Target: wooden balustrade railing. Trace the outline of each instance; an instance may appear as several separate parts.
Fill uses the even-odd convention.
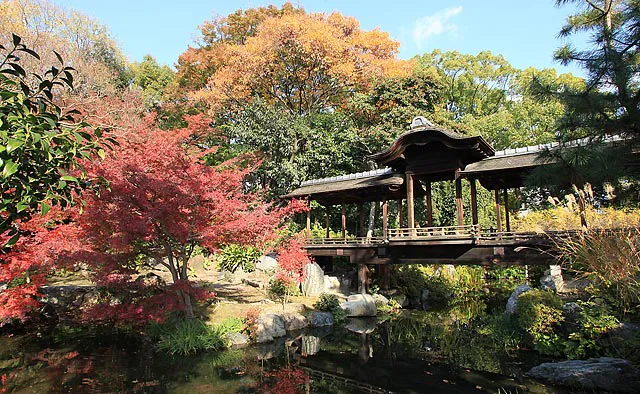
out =
[[[388,239],[407,238],[411,237],[414,238],[429,238],[444,237],[448,238],[469,237],[474,237],[478,230],[478,225],[467,225],[465,226],[450,226],[436,227],[414,228],[402,228],[388,229]]]

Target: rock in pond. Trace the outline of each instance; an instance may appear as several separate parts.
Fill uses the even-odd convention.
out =
[[[517,312],[517,301],[520,295],[533,289],[527,284],[524,284],[517,287],[512,293],[507,301],[505,313],[510,315]]]
[[[290,331],[299,330],[308,327],[308,323],[307,319],[303,315],[295,313],[286,313],[282,315],[284,322],[286,331]]]
[[[269,342],[274,340],[274,338],[281,337],[286,335],[285,322],[282,316],[274,314],[267,314],[258,316],[256,336],[256,341],[259,343]]]
[[[544,363],[531,369],[528,373],[532,377],[555,384],[589,391],[598,390],[625,393],[636,393],[640,384],[640,371],[632,365],[630,361],[619,359],[602,357],[585,360],[572,360],[553,363]]]
[[[361,334],[369,334],[375,331],[377,322],[376,318],[347,318],[345,324],[345,328],[350,331]]]
[[[356,294],[348,297],[347,301],[341,304],[340,306],[345,313],[346,317],[372,317],[377,315],[377,310],[375,302],[372,296],[368,294]]]
[[[232,332],[228,334],[226,338],[232,349],[236,349],[245,347],[249,344],[250,340],[247,334],[235,332]]]
[[[315,327],[330,326],[334,325],[334,321],[333,316],[330,312],[313,312],[312,316],[311,317],[311,325]]]

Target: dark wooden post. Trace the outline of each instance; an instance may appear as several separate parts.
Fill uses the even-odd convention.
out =
[[[364,214],[364,210],[363,203],[359,203],[358,205],[359,225],[359,235],[360,237],[364,237],[366,236],[365,227],[364,222],[365,224]]]
[[[341,208],[341,222],[342,238],[346,238],[346,207],[345,203],[342,203]]]
[[[504,198],[505,216],[506,231],[509,232],[511,231],[510,222],[510,217],[508,201],[508,190],[506,187],[503,191]]]
[[[461,179],[456,173],[455,184],[456,207],[457,219],[457,226],[464,226],[464,215],[462,195],[462,184]]]
[[[414,228],[415,226],[414,206],[413,183],[413,175],[408,173],[406,174],[407,192],[407,224],[408,228]]]
[[[502,232],[501,211],[500,192],[498,186],[494,191],[495,196],[495,200],[496,216],[497,232]]]
[[[377,266],[379,269],[380,276],[381,282],[381,289],[384,290],[389,290],[390,286],[390,266],[387,264],[382,264]]]
[[[358,263],[358,291],[362,294],[366,294],[367,292],[367,288],[368,270],[369,272],[367,265],[365,264],[360,263],[359,265]]]
[[[311,202],[309,199],[307,207],[308,209],[306,213],[306,234],[307,238],[310,238],[311,234]]]
[[[326,229],[326,233],[325,235],[327,239],[330,238],[330,222],[329,211],[329,207],[326,208],[325,223]]]
[[[477,225],[479,221],[478,218],[477,194],[476,182],[476,178],[471,178],[470,180],[469,178],[470,186],[471,207],[472,217],[472,223],[473,225]]]
[[[428,227],[432,227],[433,225],[433,215],[432,188],[431,183],[432,182],[428,181],[425,183],[426,193],[425,198],[426,202],[427,216],[427,223]]]
[[[397,208],[398,206],[397,216],[398,228],[402,228],[403,226],[403,200],[401,199],[399,200],[397,200]]]
[[[388,238],[388,204],[387,200],[383,200],[382,209],[382,220],[383,232],[383,236],[385,239]]]

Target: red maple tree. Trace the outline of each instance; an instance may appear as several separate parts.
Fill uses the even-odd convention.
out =
[[[53,266],[82,264],[89,269],[95,283],[101,288],[118,295],[118,301],[100,304],[86,310],[85,318],[93,320],[113,320],[142,323],[151,320],[160,321],[172,310],[182,310],[188,318],[193,316],[192,299],[208,298],[211,294],[189,280],[189,261],[198,245],[212,251],[227,243],[247,244],[260,246],[276,238],[276,231],[289,214],[306,209],[304,202],[294,202],[283,206],[263,202],[259,194],[246,192],[245,178],[252,168],[239,168],[234,161],[214,167],[203,164],[201,160],[203,154],[216,148],[202,149],[203,134],[211,131],[208,120],[200,116],[188,118],[189,126],[180,130],[163,131],[154,126],[151,116],[135,128],[120,133],[117,137],[120,145],[101,160],[86,165],[90,177],[104,177],[110,185],[98,192],[88,191],[82,197],[85,202],[83,212],[52,230],[40,230],[46,241],[32,239],[3,258],[5,262],[0,282],[13,283],[1,294],[0,317],[24,317],[26,313],[38,303],[38,288],[44,283],[46,275]],[[171,274],[172,284],[161,291],[134,278],[144,265],[165,267]],[[30,283],[16,285],[16,279],[29,277]]]

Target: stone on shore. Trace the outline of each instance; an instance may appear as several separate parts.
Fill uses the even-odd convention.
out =
[[[324,292],[325,282],[324,273],[322,269],[316,262],[305,264],[304,271],[304,280],[302,283],[302,291],[304,295],[309,296],[317,296]]]
[[[345,313],[346,317],[372,317],[377,315],[377,310],[375,302],[372,296],[368,294],[356,294],[348,297],[347,301],[341,304],[340,306]]]
[[[295,313],[286,313],[282,315],[284,322],[286,331],[291,331],[303,329],[309,326],[307,319],[303,315]]]
[[[315,327],[330,326],[334,325],[334,321],[333,316],[330,312],[313,312],[311,318],[311,325]]]
[[[517,303],[519,296],[533,289],[527,284],[524,284],[517,287],[512,293],[507,301],[505,313],[511,315],[517,313]]]
[[[274,314],[259,315],[257,322],[256,341],[259,343],[269,342],[274,340],[274,338],[281,337],[286,335],[285,322],[282,316]]]
[[[588,391],[601,390],[610,392],[631,393],[636,393],[640,384],[640,371],[627,360],[603,357],[584,360],[572,360],[553,363],[544,363],[533,368],[528,372],[530,376],[550,383]]]
[[[268,273],[275,273],[278,267],[278,263],[274,255],[267,255],[260,257],[255,267],[257,271],[260,271]]]

